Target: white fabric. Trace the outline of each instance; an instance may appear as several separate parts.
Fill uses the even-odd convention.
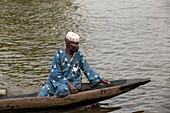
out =
[[[79,42],[80,37],[79,36],[78,34],[72,32],[68,32],[66,36],[66,38],[70,41],[75,42]]]

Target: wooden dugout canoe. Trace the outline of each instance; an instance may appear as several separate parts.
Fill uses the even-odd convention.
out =
[[[88,83],[82,84],[82,91],[76,94],[72,94],[61,98],[53,97],[32,97],[6,98],[0,99],[0,111],[1,111],[28,110],[32,111],[36,110],[55,109],[62,109],[66,108],[71,107],[90,104],[105,100],[129,91],[134,89],[151,81],[149,80],[151,79],[126,79],[124,80],[118,80],[112,81],[110,85],[102,84],[102,83],[96,86],[91,88],[89,84]]]

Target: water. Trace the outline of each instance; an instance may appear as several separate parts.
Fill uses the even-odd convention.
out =
[[[140,87],[130,92],[99,103],[101,105],[96,105],[88,107],[76,109],[75,111],[67,111],[70,112],[90,112],[97,113],[101,112],[118,113],[169,113],[170,109],[170,26],[170,0],[134,0],[132,1],[126,0],[57,0],[2,0],[0,2],[0,83],[0,87],[9,89],[33,87],[40,88],[48,76],[54,52],[65,47],[63,38],[68,31],[73,31],[78,33],[81,37],[81,50],[91,66],[96,71],[108,79],[151,78],[152,81],[148,84]],[[14,89],[13,93],[17,93]]]

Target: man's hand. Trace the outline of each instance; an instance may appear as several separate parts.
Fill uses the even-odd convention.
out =
[[[107,84],[111,84],[111,82],[105,79],[102,79],[101,82]]]
[[[72,93],[77,93],[78,91],[78,90],[74,85],[69,82],[67,84],[69,87]]]

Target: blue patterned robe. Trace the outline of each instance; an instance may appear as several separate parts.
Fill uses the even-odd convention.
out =
[[[89,66],[82,53],[79,51],[76,52],[72,61],[70,61],[71,57],[66,53],[65,49],[58,51],[54,56],[52,63],[52,65],[49,78],[47,79],[45,84],[38,95],[39,97],[42,96],[51,96],[49,95],[56,96],[65,96],[69,94],[71,94],[71,92],[68,86],[67,87],[67,82],[68,82],[72,83],[79,91],[81,89],[82,77],[83,76],[81,72],[82,69],[82,71],[92,85],[96,85],[97,84],[101,81],[102,77],[94,72],[90,66]]]

